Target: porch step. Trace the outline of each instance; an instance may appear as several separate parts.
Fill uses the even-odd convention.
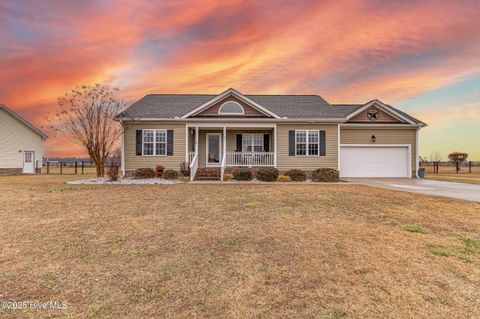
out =
[[[195,180],[220,180],[221,176],[220,168],[198,168],[195,176]]]

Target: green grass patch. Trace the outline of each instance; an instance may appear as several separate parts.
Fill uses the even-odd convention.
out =
[[[243,206],[245,206],[245,208],[253,209],[257,207],[256,203],[252,202],[248,203],[247,203]]]
[[[405,231],[416,233],[426,233],[426,230],[423,228],[419,226],[415,225],[407,224],[409,225],[404,225],[402,226]]]
[[[473,262],[473,255],[480,254],[480,240],[475,239],[470,237],[463,236],[459,237],[460,244],[449,247],[442,246],[432,243],[427,243],[427,246],[431,252],[433,254],[438,256],[449,257],[453,256],[463,261],[468,262]]]
[[[292,211],[292,208],[290,207],[283,207],[279,209],[279,212],[282,213],[288,213]]]

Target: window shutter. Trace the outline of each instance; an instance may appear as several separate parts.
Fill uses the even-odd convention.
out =
[[[167,130],[167,156],[173,156],[174,152],[174,147],[173,149],[174,141],[174,135],[173,130]]]
[[[236,137],[236,152],[242,152],[242,134],[237,134]]]
[[[295,131],[289,131],[289,156],[295,156]]]
[[[265,152],[269,152],[270,136],[269,134],[264,134],[264,150]]]
[[[143,131],[141,130],[136,130],[136,156],[142,156],[142,147]]]
[[[326,156],[326,144],[325,131],[319,131],[319,156]]]

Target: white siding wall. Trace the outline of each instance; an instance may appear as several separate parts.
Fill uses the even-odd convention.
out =
[[[23,151],[35,151],[35,161],[38,161],[39,168],[41,169],[43,153],[43,142],[40,136],[31,129],[12,116],[4,110],[0,108],[0,168],[23,168]]]

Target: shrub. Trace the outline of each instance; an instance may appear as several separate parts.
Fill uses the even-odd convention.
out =
[[[302,182],[306,180],[306,173],[303,171],[299,169],[293,169],[286,171],[284,175],[285,175],[290,177],[292,181]]]
[[[190,175],[190,168],[189,163],[188,163],[184,161],[180,165],[180,171],[181,175],[185,177],[189,177]]]
[[[248,168],[237,168],[233,170],[232,171],[233,177],[235,180],[242,181],[248,181],[253,179],[252,171]]]
[[[154,178],[155,176],[155,172],[153,169],[149,168],[140,168],[134,171],[134,178],[139,179]]]
[[[107,174],[109,177],[111,181],[117,181],[119,176],[119,166],[114,164],[114,165],[109,166],[108,171],[107,169]]]
[[[312,173],[312,181],[317,182],[339,182],[339,174],[338,170],[330,168],[321,168],[314,170]]]
[[[166,179],[173,180],[178,179],[179,175],[178,177],[178,172],[174,170],[168,169],[169,170],[165,170],[164,174],[164,178]]]
[[[164,170],[164,166],[160,165],[157,165],[155,171],[155,175],[160,178],[163,176]]]
[[[224,181],[228,181],[232,179],[233,179],[233,175],[229,173],[225,173],[224,176]]]
[[[256,178],[261,181],[269,182],[273,182],[277,180],[279,173],[278,169],[277,169],[273,167],[263,167],[265,168],[261,168],[257,171]]]
[[[279,175],[281,176],[278,176],[277,181],[280,182],[291,182],[291,180],[292,180],[290,176],[283,175]]]

